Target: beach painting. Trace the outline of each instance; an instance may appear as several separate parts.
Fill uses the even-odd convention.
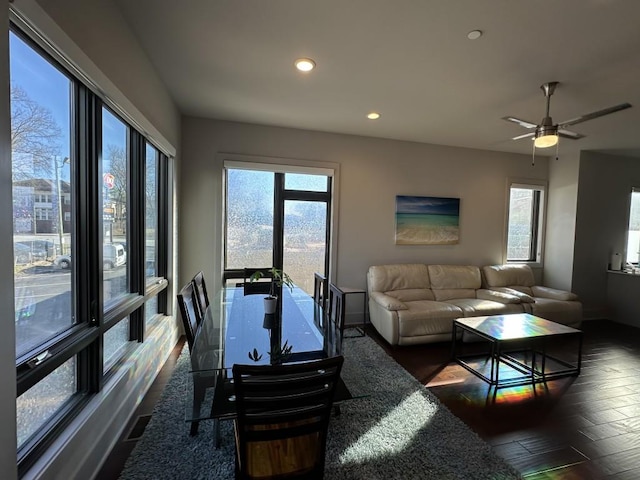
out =
[[[451,245],[459,243],[459,216],[460,198],[453,198],[410,196],[397,195],[396,200],[396,225],[395,244],[400,245]]]

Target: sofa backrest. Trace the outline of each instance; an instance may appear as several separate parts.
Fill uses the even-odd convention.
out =
[[[504,265],[500,265],[484,266],[483,268],[485,283],[488,288],[497,287],[526,287],[527,289],[535,285],[535,278],[532,270],[529,265],[523,264],[508,264]]]
[[[431,287],[436,300],[441,301],[462,298],[476,298],[476,290],[481,288],[482,280],[480,270],[478,266],[453,265],[429,265],[428,268]]]
[[[373,292],[381,292],[403,301],[428,300],[433,300],[434,296],[430,289],[430,284],[429,273],[426,265],[422,264],[391,264],[387,265],[371,266],[368,271],[367,276],[367,283],[369,295]]]

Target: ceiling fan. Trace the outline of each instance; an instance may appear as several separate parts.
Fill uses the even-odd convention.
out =
[[[504,120],[518,124],[526,129],[535,129],[534,131],[514,137],[513,140],[517,140],[523,138],[534,137],[534,146],[538,148],[545,148],[557,145],[559,137],[567,138],[576,140],[584,137],[584,135],[565,129],[567,127],[619,111],[629,108],[633,105],[628,103],[624,103],[590,113],[565,121],[554,124],[549,114],[550,98],[559,82],[550,82],[542,84],[541,88],[546,98],[546,113],[540,124],[537,124],[510,116],[502,118]]]

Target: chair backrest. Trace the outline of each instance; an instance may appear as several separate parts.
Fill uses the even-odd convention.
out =
[[[344,331],[345,317],[346,314],[345,309],[345,301],[346,295],[339,287],[332,283],[329,283],[329,295],[327,309],[327,319],[329,326],[335,328],[341,335]]]
[[[193,285],[194,283],[190,282],[183,287],[177,295],[177,299],[190,352],[192,352],[195,338],[201,320],[198,313],[196,303]]]
[[[233,372],[237,414],[236,425],[236,478],[246,479],[259,478],[302,478],[309,479],[322,478],[324,470],[327,432],[333,400],[344,358],[338,356],[304,363],[281,365],[233,365]]]
[[[244,291],[244,295],[261,294],[269,294],[271,290],[271,285],[272,283],[270,269],[268,268],[244,268],[244,280],[243,285]],[[261,280],[251,282],[250,279],[252,275],[257,272],[262,272],[263,276]]]
[[[193,277],[192,282],[194,290],[196,301],[196,305],[199,311],[198,311],[200,322],[204,317],[206,309],[209,305],[209,301],[208,294],[204,277],[202,270]]]
[[[328,290],[328,286],[326,277],[320,273],[316,272],[314,274],[314,293],[313,295],[315,303],[323,308],[327,298]]]

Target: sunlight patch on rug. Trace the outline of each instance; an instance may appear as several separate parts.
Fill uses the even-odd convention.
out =
[[[341,464],[360,463],[392,455],[396,455],[405,450],[424,427],[431,421],[439,407],[428,401],[422,392],[416,390],[382,418],[353,444],[342,453],[339,460]],[[412,412],[412,415],[407,415],[407,412]]]

